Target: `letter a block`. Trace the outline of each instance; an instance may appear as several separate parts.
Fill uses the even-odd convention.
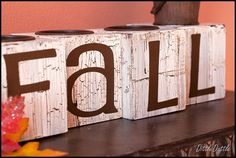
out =
[[[1,57],[2,73],[1,71],[2,78],[1,82],[2,102],[6,101],[8,97],[22,95],[26,99],[24,100],[25,106],[24,110],[25,114],[24,117],[29,118],[29,124],[28,128],[24,134],[22,140],[28,140],[68,132],[67,123],[67,109],[66,86],[66,73],[65,52],[64,47],[59,41],[39,38],[35,40],[33,37],[21,36],[14,36],[2,36],[2,52]]]
[[[188,26],[178,27],[178,29],[185,31],[185,34],[181,34],[180,39],[180,43],[186,43],[181,45],[180,46],[180,52],[186,54],[186,80],[187,104],[193,104],[198,103],[224,98],[225,94],[225,46],[226,42],[225,33],[225,27],[222,25],[197,25],[195,26]]]
[[[162,27],[160,30],[153,26],[134,26],[130,25],[128,26],[118,26],[105,28],[106,31],[112,33],[118,33],[122,34],[122,70],[123,104],[123,117],[125,118],[134,120],[154,116],[177,111],[184,110],[186,106],[185,73],[185,55],[179,51],[178,35],[181,31],[175,29],[170,27]]]
[[[122,80],[121,71],[121,45],[120,39],[121,35],[105,34],[93,34],[93,32],[85,30],[73,31],[64,30],[60,31],[42,31],[35,33],[41,37],[54,39],[58,39],[65,43],[67,71],[67,87],[68,109],[68,127],[75,127],[120,118],[122,117],[122,97],[121,78]]]

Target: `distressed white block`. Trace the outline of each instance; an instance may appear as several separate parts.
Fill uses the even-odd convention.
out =
[[[65,35],[35,36],[53,39],[57,39],[62,43],[59,45],[65,45],[65,49],[66,59],[77,48],[86,44],[94,43],[107,45],[112,51],[114,62],[114,104],[117,112],[108,114],[102,113],[96,116],[87,117],[76,116],[68,112],[68,127],[74,127],[119,118],[123,115],[124,118],[130,119],[134,120],[169,113],[186,109],[186,104],[193,104],[223,98],[225,95],[225,29],[223,25],[206,25],[184,26],[172,25],[170,26],[159,26],[161,29],[149,31],[105,31],[102,29],[92,29],[96,34],[82,35]],[[107,81],[104,75],[96,72],[89,72],[81,75],[76,81],[73,88],[72,93],[73,102],[77,101],[77,109],[87,112],[95,111],[104,106],[107,98]],[[159,82],[157,103],[175,98],[178,98],[177,105],[158,109],[152,111],[148,110],[150,75],[150,58],[149,53],[150,51],[149,44],[155,41],[160,41],[159,58],[159,66],[154,64],[152,68],[158,67],[159,71],[158,78]],[[196,41],[192,42],[192,35],[201,36],[200,41],[200,49],[198,85],[199,90],[210,87],[215,87],[215,94],[209,94],[197,97],[189,98],[190,88],[191,76],[191,63],[193,55],[196,49],[192,50],[192,44],[197,45]],[[67,66],[67,77],[68,79],[79,70],[90,68],[89,67],[106,69],[104,59],[102,54],[94,50],[83,53],[78,60],[78,66]],[[154,89],[158,87],[153,86],[150,89]],[[155,49],[153,53],[158,53]]]
[[[1,54],[2,76],[1,82],[2,102],[6,101],[8,97],[8,88],[12,82],[8,84],[7,80],[7,76],[9,73],[6,69],[6,58],[4,58],[14,54],[22,56],[22,53],[26,53],[26,56],[30,56],[36,52],[31,52],[34,51],[44,50],[40,54],[50,49],[50,52],[54,51],[56,53],[54,57],[50,57],[20,61],[18,65],[19,74],[14,73],[16,79],[18,75],[19,75],[19,81],[21,86],[30,84],[34,84],[48,80],[50,83],[48,90],[37,91],[25,93],[21,95],[25,97],[25,117],[29,118],[29,125],[27,130],[24,134],[22,140],[27,140],[64,133],[68,131],[67,124],[67,108],[66,85],[66,73],[65,54],[64,45],[61,44],[60,41],[38,38],[38,39],[29,41],[11,42],[2,42]],[[7,67],[14,65],[11,61]]]
[[[225,97],[225,58],[226,44],[225,29],[224,25],[216,24],[201,24],[203,25],[183,26],[177,28],[180,30],[184,30],[186,34],[181,34],[180,39],[180,52],[186,54],[186,79],[187,105],[191,104],[200,103],[213,100],[220,99]],[[198,90],[207,89],[205,88],[215,87],[215,92],[210,94],[200,95],[202,96],[189,97],[190,92],[191,72],[192,51],[192,45],[191,47],[192,42],[191,37],[194,34],[200,34],[199,59],[198,84]],[[195,60],[197,59],[192,59]]]
[[[186,101],[185,66],[185,54],[180,52],[179,51],[179,46],[178,35],[185,32],[180,30],[174,29],[176,27],[164,27],[161,29],[149,31],[105,31],[111,33],[118,33],[122,34],[122,74],[123,78],[122,82],[123,92],[123,117],[125,118],[134,120],[149,117],[168,113],[183,110],[185,109]],[[148,111],[149,82],[149,74],[150,76],[149,67],[150,63],[149,58],[149,41],[160,41],[159,66],[159,72],[158,76],[159,82],[158,94],[158,98],[155,102],[160,102],[175,98],[179,98],[178,99],[177,105],[172,106],[151,111]],[[97,30],[100,34],[103,30]]]
[[[65,47],[66,57],[67,59],[71,52],[72,51],[77,48],[86,44],[90,44],[94,43],[99,44],[103,44],[110,48],[112,51],[114,62],[114,105],[117,111],[112,113],[101,113],[95,116],[85,117],[77,116],[68,111],[68,128],[73,127],[91,124],[109,120],[121,118],[122,116],[122,88],[121,63],[121,43],[120,41],[121,35],[115,34],[96,34],[74,35],[36,35],[40,37],[55,39],[65,42],[66,46]],[[101,108],[105,105],[107,97],[107,81],[106,77],[102,74],[97,72],[87,72],[78,77],[73,87],[72,94],[73,103],[77,102],[77,109],[87,112],[92,112],[97,110]],[[78,60],[79,62],[78,66],[67,66],[67,79],[72,75],[79,70],[81,70],[92,67],[98,67],[104,69],[105,67],[105,62],[112,62],[110,61],[104,61],[104,57],[99,51],[93,50],[82,53]]]

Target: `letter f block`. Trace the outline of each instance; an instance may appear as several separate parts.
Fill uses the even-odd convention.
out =
[[[40,38],[35,39],[31,37],[17,36],[2,36],[2,50],[1,57],[2,73],[1,71],[2,78],[1,87],[2,97],[1,95],[2,103],[6,101],[8,97],[19,96],[24,96],[25,100],[24,117],[29,118],[29,125],[21,140],[27,140],[64,133],[68,131],[67,124],[67,108],[66,85],[66,73],[65,52],[64,45],[60,45],[60,41]]]

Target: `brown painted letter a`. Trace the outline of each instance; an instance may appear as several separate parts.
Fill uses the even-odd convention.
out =
[[[114,64],[113,53],[111,49],[107,46],[103,44],[93,43],[91,44],[86,44],[78,47],[71,51],[71,52],[68,57],[66,62],[67,66],[78,66],[78,60],[81,54],[85,52],[95,50],[100,52],[103,56],[104,57],[105,69],[97,67],[91,67],[82,69],[76,72],[69,77],[67,81],[67,91],[68,107],[68,111],[77,116],[84,117],[88,117],[95,116],[101,113],[114,113],[118,111],[115,107],[114,102]],[[77,102],[73,103],[72,98],[72,89],[77,78],[81,75],[88,72],[97,72],[102,74],[106,77],[107,83],[107,97],[106,104],[101,108],[95,111],[90,112],[86,112],[81,110],[77,108]]]
[[[149,92],[148,107],[148,111],[151,111],[163,108],[168,108],[166,107],[174,106],[178,104],[178,98],[176,98],[169,100],[161,102],[157,102],[158,98],[158,84],[159,60],[159,50],[160,42],[158,41],[152,41],[150,42],[149,43],[149,61],[150,65],[149,70],[150,75],[149,84]]]
[[[190,98],[192,97],[201,96],[203,95],[215,93],[215,87],[212,87],[204,89],[198,90],[198,81],[199,71],[199,67],[200,45],[200,39],[201,35],[199,34],[194,34],[191,36],[192,42],[192,46],[191,63],[191,70],[190,87],[190,92],[189,96]]]

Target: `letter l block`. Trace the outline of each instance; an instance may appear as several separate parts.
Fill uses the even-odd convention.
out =
[[[226,42],[226,38],[225,27],[220,24],[203,24],[195,26],[184,26],[177,28],[180,30],[184,30],[186,34],[181,34],[180,37],[180,51],[186,55],[186,79],[187,105],[192,104],[200,103],[213,100],[220,99],[225,97],[225,60]]]
[[[184,110],[186,106],[185,75],[185,54],[179,51],[179,44],[178,35],[182,32],[172,27],[167,26],[157,30],[135,31],[105,31],[111,33],[118,33],[122,34],[122,68],[123,106],[123,117],[132,120],[140,119],[169,113],[177,111]]]

